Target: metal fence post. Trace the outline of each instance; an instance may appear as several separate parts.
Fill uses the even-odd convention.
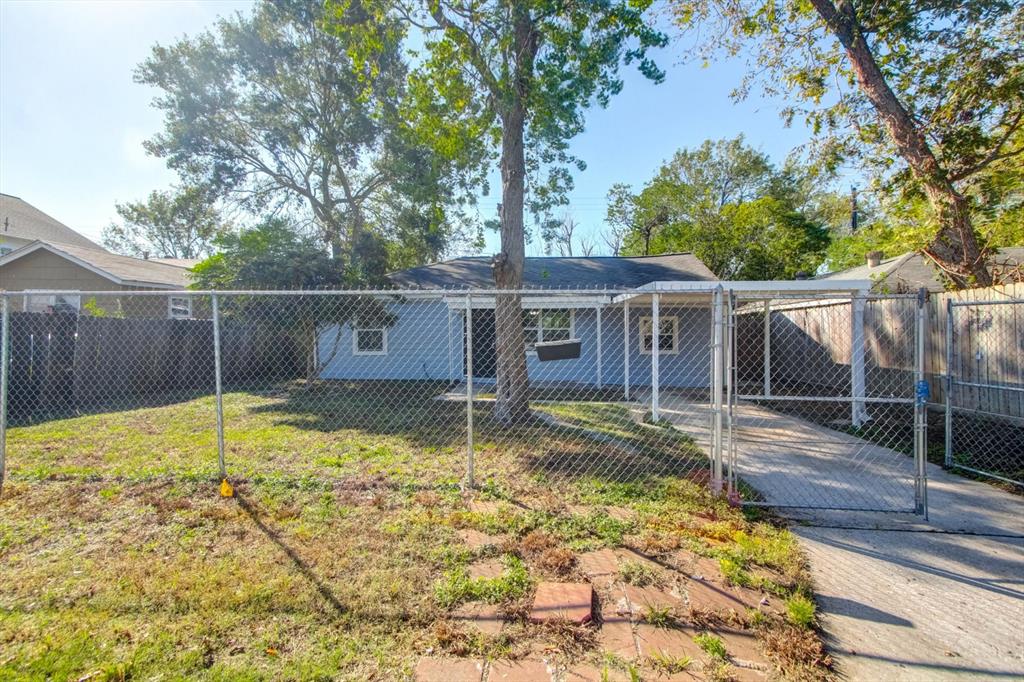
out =
[[[712,491],[719,494],[722,489],[722,462],[723,392],[724,354],[723,323],[723,288],[719,285],[715,290],[713,296],[713,331],[712,354]]]
[[[946,347],[945,351],[946,363],[945,390],[944,435],[944,464],[947,468],[953,465],[953,394],[954,389],[953,380],[953,374],[955,339],[954,308],[952,298],[946,298]]]
[[[652,297],[652,306],[651,329],[652,338],[651,343],[651,408],[652,422],[656,424],[659,420],[660,402],[660,294],[654,293]]]
[[[473,408],[473,369],[472,294],[466,294],[466,312],[465,316],[466,334],[465,352],[466,358],[466,389],[467,395],[466,402],[467,424],[467,458],[466,481],[467,487],[474,488],[474,431]]]
[[[0,302],[0,324],[2,324],[2,332],[0,332],[0,495],[2,495],[6,469],[6,440],[8,400],[9,352],[9,324],[10,320],[9,313],[9,295],[4,293]]]
[[[222,481],[226,480],[223,407],[222,384],[222,373],[219,304],[217,293],[211,293],[213,328],[216,402],[216,420],[219,470]]]
[[[915,371],[916,385],[915,389],[914,436],[915,455],[917,470],[917,479],[915,489],[916,512],[928,519],[927,490],[927,421],[928,385],[925,379],[925,340],[927,332],[926,306],[928,299],[928,290],[921,288],[918,293],[916,316]]]

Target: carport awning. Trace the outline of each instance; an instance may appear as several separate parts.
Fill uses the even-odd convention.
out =
[[[626,293],[620,294],[612,298],[612,304],[620,304],[626,301],[648,298],[655,293],[659,294],[663,303],[710,303],[716,291],[720,290],[726,293],[746,294],[760,298],[769,298],[776,296],[792,297],[801,295],[816,296],[834,294],[868,293],[872,284],[870,280],[817,280],[763,281],[676,282],[653,282]]]

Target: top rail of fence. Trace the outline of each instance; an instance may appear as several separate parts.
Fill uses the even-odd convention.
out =
[[[949,300],[950,307],[975,307],[986,306],[1024,304],[1024,299],[1012,298],[997,300]]]
[[[47,289],[0,290],[0,295],[10,296],[47,294],[52,295],[117,296],[150,297],[185,296],[253,296],[268,295],[287,296],[394,295],[443,296],[547,295],[610,296],[642,297],[657,294],[712,294],[717,291],[732,291],[744,297],[804,297],[869,295],[870,282],[854,280],[823,283],[813,280],[774,281],[655,282],[639,287],[526,287],[515,289],[503,289],[476,287],[422,288],[280,289],[199,289],[101,290]],[[884,295],[890,299],[901,295]]]

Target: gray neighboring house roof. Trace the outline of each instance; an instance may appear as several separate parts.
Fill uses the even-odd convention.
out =
[[[36,251],[41,249],[51,252],[112,281],[119,285],[131,287],[135,286],[170,289],[185,289],[190,283],[189,271],[185,267],[110,253],[106,251],[69,244],[49,243],[37,240],[0,257],[0,267]]]
[[[866,264],[843,270],[825,274],[815,278],[820,280],[861,279],[869,279],[875,282],[872,289],[894,293],[908,293],[924,288],[932,292],[940,292],[946,290],[937,268],[924,256],[916,252],[909,252],[899,256],[881,260],[878,266],[873,267]],[[1024,265],[1024,246],[999,249],[993,259],[993,272],[998,280],[1010,270]]]
[[[653,256],[633,257],[526,257],[523,282],[524,288],[598,289],[603,288],[635,288],[656,281],[714,281],[718,279],[699,258],[688,252]],[[395,286],[407,288],[494,288],[490,256],[459,258],[391,273],[388,277]]]
[[[105,251],[102,246],[90,240],[57,220],[17,197],[0,193],[0,237],[7,236],[31,241],[36,240],[47,242],[66,244],[83,248]]]

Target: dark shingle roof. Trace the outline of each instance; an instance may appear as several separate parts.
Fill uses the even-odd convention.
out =
[[[523,288],[633,288],[657,281],[716,281],[716,277],[699,258],[688,253],[640,257],[526,257]],[[491,266],[491,258],[482,256],[457,258],[439,263],[417,267],[392,273],[388,277],[396,286],[412,288],[494,288]]]

